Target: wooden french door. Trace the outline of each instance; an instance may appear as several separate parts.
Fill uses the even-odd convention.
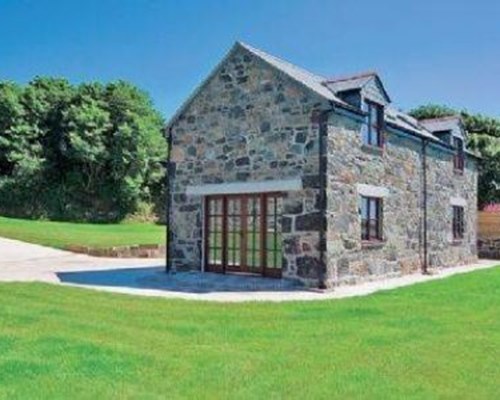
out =
[[[207,271],[218,272],[233,272],[254,273],[272,277],[281,277],[282,260],[281,218],[282,198],[279,193],[264,193],[260,194],[207,196],[205,206],[205,267]]]

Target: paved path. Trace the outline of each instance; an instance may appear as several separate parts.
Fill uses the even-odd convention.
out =
[[[279,302],[283,301],[335,299],[367,295],[378,291],[411,285],[420,282],[444,278],[455,274],[466,273],[499,265],[500,261],[481,260],[479,264],[442,269],[432,276],[417,274],[377,281],[351,286],[343,286],[331,291],[322,292],[305,289],[292,281],[255,277],[194,272],[180,273],[167,275],[164,271],[164,259],[121,259],[99,258],[46,248],[17,241],[0,238],[0,282],[27,281],[39,281],[135,295],[224,302],[265,301]]]
[[[147,267],[164,265],[164,259],[131,259],[99,258],[58,250],[37,245],[30,244],[15,240],[0,238],[0,281],[41,281],[55,283],[61,282],[56,273],[108,269],[114,269],[122,267]]]

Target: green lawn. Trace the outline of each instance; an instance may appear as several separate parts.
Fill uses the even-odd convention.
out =
[[[218,304],[135,297],[39,284],[0,284],[0,398],[158,398],[265,399],[269,398],[298,399],[335,398],[358,399],[495,399],[500,392],[500,267],[359,298],[323,302]]]
[[[73,245],[86,246],[94,248],[107,248],[115,246],[142,244],[160,244],[165,243],[165,227],[160,225],[140,223],[106,224],[93,224],[58,222],[38,221],[0,217],[0,237],[15,239],[31,243],[39,244],[57,248],[66,248]]]

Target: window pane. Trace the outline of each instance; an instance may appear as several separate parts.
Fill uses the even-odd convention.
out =
[[[363,128],[362,131],[362,140],[363,144],[370,144],[370,125],[367,125],[369,126]]]
[[[367,219],[362,219],[361,224],[361,236],[363,240],[368,240],[369,236],[368,237],[368,232],[367,223],[368,225]]]
[[[379,144],[379,134],[376,128],[372,126],[370,140],[370,144],[375,146]]]
[[[378,107],[374,104],[370,104],[370,117],[371,125],[374,126],[378,126],[378,118],[379,114]]]
[[[374,239],[378,238],[378,221],[376,220],[370,220],[369,223],[369,237],[372,239]]]
[[[367,219],[369,217],[368,206],[368,198],[364,197],[361,197],[361,215],[363,219]]]
[[[464,233],[465,229],[464,222],[464,211],[463,207],[455,206],[453,206],[453,236],[455,239],[459,239],[463,238]]]
[[[378,208],[379,200],[377,199],[370,199],[369,216],[370,219],[374,219],[373,220],[378,218]]]
[[[366,104],[366,108],[368,115],[368,123],[366,129],[362,129],[362,137],[363,143],[373,146],[382,146],[381,135],[381,128],[383,125],[383,106],[367,101]]]
[[[367,240],[382,239],[382,227],[381,225],[382,221],[381,216],[382,210],[382,206],[381,199],[377,198],[361,197],[361,236],[362,240]]]

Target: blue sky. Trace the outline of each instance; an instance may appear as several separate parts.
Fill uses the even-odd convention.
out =
[[[179,1],[167,0],[84,0],[0,0],[0,78],[26,83],[35,75],[61,76],[76,82],[91,80],[107,81],[119,79],[129,80],[149,92],[164,116],[168,118],[225,53],[235,40],[239,39],[322,75],[331,76],[367,70],[378,70],[393,100],[398,107],[406,109],[428,102],[443,103],[500,118],[500,2],[492,0],[461,1],[435,0],[404,1],[296,0],[204,0]]]

